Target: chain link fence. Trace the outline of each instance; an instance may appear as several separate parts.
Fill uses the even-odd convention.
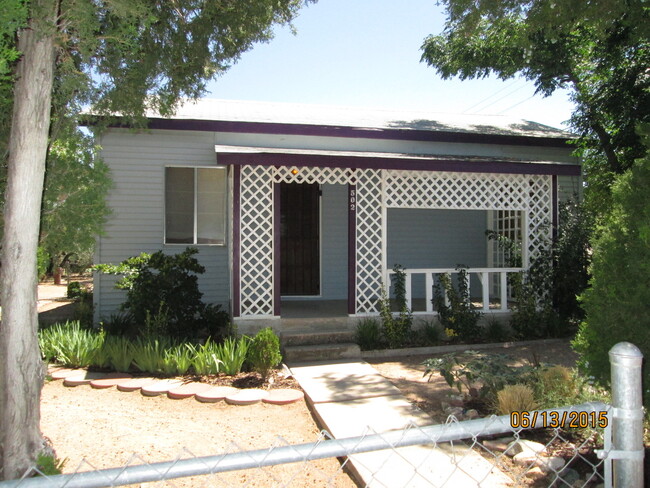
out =
[[[404,429],[381,433],[369,432],[362,436],[334,439],[324,432],[316,442],[296,445],[286,443],[267,449],[243,451],[234,447],[231,451],[215,456],[195,457],[188,450],[169,462],[147,463],[135,456],[127,465],[112,469],[94,470],[90,465],[82,465],[72,474],[32,477],[33,469],[20,480],[0,482],[0,488],[64,487],[69,488],[113,487],[155,482],[160,486],[271,487],[342,487],[355,486],[350,477],[360,486],[395,488],[400,487],[437,487],[442,488],[520,486],[547,487],[596,487],[643,488],[643,407],[641,401],[641,353],[634,345],[623,343],[614,347],[610,353],[613,383],[612,404],[588,403],[563,408],[514,413],[508,416],[496,416],[459,422],[452,417],[444,424],[421,427],[410,425]],[[336,472],[322,472],[311,464],[323,458],[339,458],[340,464]],[[596,450],[594,436],[575,436],[573,430],[593,429],[601,433],[604,447]]]

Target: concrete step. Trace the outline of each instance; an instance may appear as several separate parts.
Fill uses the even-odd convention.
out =
[[[349,359],[360,359],[361,353],[358,344],[352,343],[336,343],[332,344],[324,344],[302,345],[285,346],[284,351],[284,361],[288,363],[297,363],[315,361]]]
[[[294,346],[311,345],[349,343],[354,342],[355,332],[350,330],[321,330],[316,332],[312,331],[296,331],[286,332],[282,334],[281,341],[284,347]]]

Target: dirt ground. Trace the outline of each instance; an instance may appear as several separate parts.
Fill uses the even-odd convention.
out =
[[[426,359],[439,356],[429,354],[419,356],[390,358],[390,360],[371,359],[366,360],[371,364],[385,377],[395,385],[410,401],[429,414],[437,422],[444,422],[446,418],[441,409],[441,401],[448,401],[449,393],[456,393],[447,384],[442,376],[434,374],[429,382],[424,376],[425,368],[421,363]],[[539,341],[533,345],[501,348],[500,347],[481,349],[481,352],[497,354],[501,353],[512,357],[512,364],[530,364],[535,361],[542,363],[559,364],[569,367],[574,367],[577,356],[571,348],[569,339],[561,340]]]
[[[66,459],[64,473],[122,466],[126,464],[140,464],[266,448],[285,445],[315,442],[319,437],[319,431],[304,401],[284,406],[261,404],[246,406],[232,406],[225,403],[203,404],[193,399],[173,400],[163,397],[145,397],[138,392],[122,393],[113,388],[108,390],[95,390],[88,386],[68,388],[60,381],[51,381],[44,386],[41,407],[41,427],[44,435],[50,439],[60,459]],[[343,471],[335,458],[306,463],[299,463],[204,477],[179,479],[167,484],[159,484],[155,486],[243,486],[260,487],[275,486],[316,487],[329,486],[345,488],[357,486]]]

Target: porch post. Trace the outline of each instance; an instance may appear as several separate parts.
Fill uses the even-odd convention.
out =
[[[240,317],[241,313],[240,280],[241,280],[240,269],[241,222],[240,217],[240,195],[241,169],[238,164],[233,167],[233,224],[232,251],[233,255],[232,268],[232,313],[233,317]]]
[[[273,312],[274,316],[281,316],[281,250],[280,236],[281,218],[281,183],[273,183],[273,206],[274,210],[273,239],[273,275],[274,279],[273,286]]]
[[[357,200],[356,193],[356,185],[348,184],[348,314],[353,315],[356,313],[356,204]]]

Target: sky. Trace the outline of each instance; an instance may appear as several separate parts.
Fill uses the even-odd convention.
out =
[[[420,61],[423,41],[428,35],[442,33],[445,19],[442,9],[432,0],[320,0],[303,8],[293,24],[297,32],[294,36],[289,27],[276,27],[274,39],[267,44],[257,44],[223,75],[208,86],[210,98],[296,103],[430,112],[432,117],[437,113],[504,115],[538,122],[562,129],[573,108],[565,90],[546,98],[534,94],[534,84],[521,78],[502,81],[495,78],[462,81],[458,79],[442,80],[435,70]]]

